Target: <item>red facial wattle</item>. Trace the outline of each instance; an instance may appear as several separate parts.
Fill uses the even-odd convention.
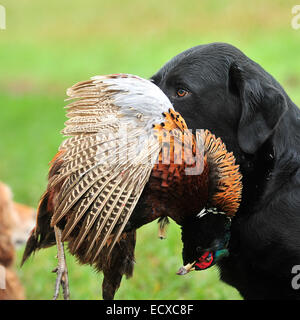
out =
[[[209,251],[207,251],[202,255],[194,265],[195,269],[198,270],[203,270],[208,268],[212,265],[214,260],[214,256],[213,252]]]

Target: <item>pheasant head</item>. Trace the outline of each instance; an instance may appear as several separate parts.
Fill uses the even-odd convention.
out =
[[[220,259],[229,255],[228,247],[230,238],[230,233],[231,221],[238,209],[240,204],[242,189],[241,175],[239,171],[239,167],[235,164],[235,159],[232,153],[229,153],[219,137],[217,138],[206,130],[201,133],[204,144],[204,149],[206,165],[209,167],[208,178],[208,196],[206,204],[202,210],[197,214],[187,216],[182,223],[183,261],[185,266],[180,268],[176,274],[183,275],[192,270],[204,270],[216,264]]]

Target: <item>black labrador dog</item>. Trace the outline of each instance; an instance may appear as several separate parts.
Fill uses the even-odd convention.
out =
[[[221,280],[235,287],[245,299],[300,299],[300,291],[296,273],[300,268],[300,234],[300,111],[288,96],[280,84],[260,66],[231,45],[222,43],[213,43],[192,48],[176,56],[152,77],[155,84],[160,87],[169,98],[177,111],[181,113],[190,129],[207,128],[224,141],[228,149],[234,153],[243,175],[243,195],[240,208],[232,222],[229,249],[230,255],[219,262]]]

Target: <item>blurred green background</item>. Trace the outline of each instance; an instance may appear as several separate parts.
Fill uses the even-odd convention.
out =
[[[48,164],[62,140],[60,133],[65,120],[64,101],[66,88],[79,81],[85,80],[94,75],[120,72],[136,74],[148,78],[173,56],[186,49],[199,44],[221,41],[230,43],[238,47],[272,74],[282,84],[296,104],[300,105],[300,61],[299,57],[300,31],[291,27],[293,0],[238,1],[194,0],[184,1],[140,0],[92,0],[78,1],[54,0],[46,2],[38,0],[0,0],[0,4],[6,8],[6,30],[0,30],[0,134],[0,179],[12,187],[15,200],[35,207],[47,184]],[[217,268],[180,277],[174,274],[182,262],[181,252],[180,229],[174,224],[170,225],[167,240],[158,241],[156,222],[137,231],[136,266],[133,279],[123,281],[115,299],[241,299],[236,290],[219,281]],[[52,297],[55,279],[51,271],[56,265],[56,248],[40,251],[20,269],[19,264],[22,250],[18,251],[17,271],[26,290],[27,299],[48,299]],[[101,276],[90,267],[78,265],[73,257],[68,255],[71,299],[98,299],[101,294]]]

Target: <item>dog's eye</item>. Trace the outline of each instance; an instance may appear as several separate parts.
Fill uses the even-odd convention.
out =
[[[178,97],[182,97],[186,96],[189,92],[187,90],[180,88],[178,89],[177,89],[176,93]]]

